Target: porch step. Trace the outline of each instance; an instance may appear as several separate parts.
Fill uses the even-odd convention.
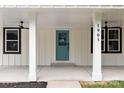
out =
[[[51,66],[72,66],[70,67],[75,66],[77,66],[75,64],[71,63],[52,63]]]

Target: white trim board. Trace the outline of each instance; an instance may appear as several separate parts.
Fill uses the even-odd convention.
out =
[[[124,9],[124,5],[0,5],[0,8],[101,8],[99,9],[103,8],[104,10],[104,8],[115,9]]]

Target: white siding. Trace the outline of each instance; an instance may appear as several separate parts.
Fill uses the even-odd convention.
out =
[[[88,27],[77,28],[73,28],[69,29],[70,33],[70,61],[68,62],[78,65],[92,65],[92,61],[91,46],[91,40],[90,36],[91,32],[90,30],[90,26],[86,26]],[[57,63],[55,59],[55,54],[56,46],[55,42],[56,31],[56,27],[54,28],[45,27],[43,28],[38,29],[37,34],[37,65],[49,65],[52,63]],[[2,51],[2,45],[3,47],[2,38],[2,31],[0,31],[0,51],[1,51],[0,58],[0,65],[28,65],[28,31],[24,30],[22,32],[22,49],[21,54],[3,54]],[[102,64],[105,65],[124,65],[124,52],[120,54],[102,54]],[[122,43],[122,50],[124,46],[124,43]],[[124,42],[124,37],[122,41]],[[123,35],[124,36],[124,32]]]
[[[28,65],[28,31],[24,30],[21,31],[22,33],[21,37],[22,35],[22,41],[21,50],[22,48],[21,54],[3,54],[3,51],[1,47],[3,46],[3,41],[2,43],[3,35],[3,30],[4,29],[0,30],[0,58],[2,58],[2,61],[0,61],[0,65],[11,65],[9,66],[18,65]]]
[[[55,14],[52,10],[51,12],[49,11],[51,14],[44,12],[43,13],[45,14],[42,14],[39,20],[37,34],[37,65],[49,65],[52,63],[59,63],[55,61],[56,57],[55,55],[56,51],[56,30],[59,29],[67,29],[71,32],[69,33],[70,35],[70,61],[64,63],[73,63],[77,65],[92,65],[91,43],[91,19],[88,19],[91,17],[88,17],[90,13],[89,14],[85,14],[79,15],[80,11],[76,12],[74,12],[74,14],[72,10],[73,16],[72,13],[70,17],[69,15],[67,19],[65,15],[63,12],[66,10],[61,11],[57,11],[57,12],[56,16]],[[3,31],[1,23],[0,26],[0,65],[28,65],[29,51],[29,43],[28,30],[24,29],[22,31],[22,44],[21,48],[22,48],[21,52],[23,53],[19,54],[3,54]],[[116,20],[121,21],[122,30],[122,53],[118,54],[102,54],[102,64],[105,65],[115,65],[113,66],[120,65],[124,65],[124,49],[123,51],[124,45],[124,19],[123,19],[124,13],[120,18],[120,15],[117,16],[115,12],[115,14],[108,13],[111,15],[104,15],[103,20]],[[60,15],[63,19],[59,18]],[[116,23],[116,21],[114,25],[113,23],[113,27]],[[121,17],[123,20],[120,20]],[[13,24],[16,25],[17,25],[17,23]],[[67,13],[69,13],[68,10]]]
[[[90,34],[91,36],[90,26],[85,26],[87,27],[77,28],[73,28],[69,29],[70,33],[70,61],[68,62],[73,63],[75,63],[77,65],[92,65],[92,61],[91,46],[91,38]],[[40,31],[37,32],[40,34],[37,34],[41,37],[39,37],[39,41],[38,41],[40,45],[39,44],[40,48],[38,48],[40,52],[38,52],[39,58],[38,65],[50,65],[52,63],[58,63],[55,59],[55,47],[56,49],[55,41],[56,43],[55,39],[56,29],[57,31],[56,27],[54,28],[46,27],[40,28]],[[102,54],[102,64],[105,65],[124,65],[124,60],[123,55],[124,57],[124,51],[123,53],[117,54]],[[123,46],[122,44],[122,48],[123,50],[124,45],[122,42]],[[122,41],[124,42],[124,36]],[[64,64],[64,61],[63,62]]]
[[[74,28],[70,29],[70,63],[75,63],[77,65],[92,65],[92,54],[90,52],[90,42],[90,29],[88,30],[87,31],[85,27],[83,31],[83,29],[76,28],[72,29]],[[37,65],[49,65],[56,62],[55,59],[55,29],[51,28],[41,28],[38,32],[37,37],[38,35],[37,42]],[[21,54],[3,54],[2,51],[2,45],[3,47],[2,40],[2,31],[0,31],[0,52],[1,50],[0,59],[0,65],[28,65],[28,31],[24,31],[23,29],[22,34],[22,49]],[[102,64],[105,65],[124,65],[124,52],[121,54],[102,54]],[[124,45],[122,42],[122,50]],[[124,41],[124,36],[123,39],[122,41]]]
[[[29,50],[29,34],[28,30],[24,29],[23,30],[21,36],[22,34],[22,43],[21,47],[22,45],[21,49],[22,48],[21,52],[20,61],[20,65],[28,65],[29,62],[28,61],[29,55],[28,57],[29,52],[28,54]]]
[[[2,45],[3,40],[2,35],[3,37],[3,31],[2,33],[3,28],[2,30],[3,22],[2,24],[3,19],[2,21],[3,17],[2,19],[2,14],[0,14],[0,65],[4,64],[3,63],[3,57],[2,52],[3,48],[2,50],[3,47],[3,43]]]

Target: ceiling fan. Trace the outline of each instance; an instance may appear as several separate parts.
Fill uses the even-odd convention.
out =
[[[19,28],[24,29],[30,29],[28,27],[24,27],[24,25],[23,27],[24,21],[20,21],[20,25],[19,26],[18,24]]]

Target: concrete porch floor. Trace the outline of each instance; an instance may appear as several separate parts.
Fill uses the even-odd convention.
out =
[[[40,66],[42,67],[37,67],[37,80],[40,81],[45,81],[62,80],[76,80],[80,81],[78,80],[87,81],[92,81],[92,76],[91,78],[92,73],[92,69],[91,67],[87,67],[79,66],[81,67],[75,66],[52,66],[48,67],[50,66],[45,67],[44,65],[44,67]],[[1,66],[0,69],[0,82],[11,82],[16,81],[14,82],[23,81],[27,81],[25,82],[29,81],[28,78],[28,67],[24,66]],[[104,81],[111,80],[124,80],[124,67],[120,66],[122,67],[115,67],[111,66],[113,67],[102,67],[103,79]]]

